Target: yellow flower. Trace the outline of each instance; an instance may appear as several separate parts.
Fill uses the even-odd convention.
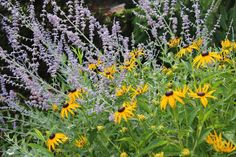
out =
[[[92,63],[88,65],[89,70],[95,70],[97,68],[96,64]]]
[[[125,121],[129,120],[127,119],[130,118],[134,116],[133,110],[134,111],[137,105],[137,102],[135,101],[131,101],[133,102],[127,102],[123,103],[123,106],[122,107],[118,109],[118,111],[114,113],[114,121],[116,125],[116,123],[120,124],[122,117]]]
[[[114,79],[114,76],[113,76],[116,72],[116,67],[113,65],[105,68],[104,69],[104,70],[101,74],[107,78],[110,79]]]
[[[200,99],[203,106],[206,107],[208,103],[208,102],[207,98],[211,98],[216,99],[216,97],[212,96],[212,93],[216,90],[213,90],[209,92],[208,91],[209,87],[210,89],[210,85],[208,84],[204,84],[204,85],[201,89],[201,85],[196,91],[197,92],[193,92],[191,89],[189,95],[191,97]]]
[[[201,46],[203,42],[203,40],[201,39],[197,39],[199,40],[194,41],[189,47],[198,51],[199,51]]]
[[[120,88],[116,89],[116,96],[118,97],[123,95],[129,92],[129,91],[131,87],[132,86],[128,86],[124,85]]]
[[[58,110],[58,105],[54,104],[52,104],[52,110],[55,112],[59,111]]]
[[[166,92],[164,96],[162,96],[160,105],[162,110],[164,109],[165,110],[168,103],[169,103],[169,104],[171,108],[175,108],[176,106],[176,101],[181,102],[179,103],[184,104],[184,101],[180,98],[184,98],[186,93],[185,90],[185,88],[183,91],[179,90],[173,91],[171,90]]]
[[[120,155],[120,157],[128,157],[128,154],[127,153],[123,151]]]
[[[219,137],[216,132],[215,130],[213,135],[213,133],[211,133],[207,136],[206,141],[207,143],[213,146],[214,150],[218,151],[216,152],[226,153],[230,153],[234,151],[235,149],[236,151],[236,146],[234,146],[234,144],[229,141],[224,140],[222,139],[222,135],[220,132]]]
[[[179,44],[181,40],[181,38],[176,37],[174,38],[169,40],[168,45],[170,48],[177,47]]]
[[[230,53],[234,48],[234,43],[227,39],[223,41],[221,41],[222,51],[221,49],[221,54],[226,55]]]
[[[56,145],[59,145],[59,143],[65,143],[68,139],[68,137],[62,133],[52,133],[49,137],[47,141],[46,140],[46,144],[49,150],[50,151],[54,150]]]
[[[193,49],[197,50],[198,51],[199,51],[201,46],[203,42],[203,40],[201,39],[199,39],[195,41],[190,45],[182,48],[180,50],[176,55],[179,59],[180,58],[188,54],[188,53],[192,53]]]
[[[97,125],[97,130],[100,131],[104,129],[105,127],[101,125],[99,125],[98,127]]]
[[[179,58],[180,58],[184,56],[188,53],[192,53],[192,48],[189,46],[185,47],[184,47],[180,49],[180,51],[175,55]]]
[[[160,152],[160,153],[153,154],[153,157],[164,157],[164,152]]]
[[[144,49],[135,49],[131,51],[129,55],[130,57],[135,58],[140,57],[138,56],[144,55],[143,50]]]
[[[77,89],[69,90],[68,99],[69,97],[69,103],[73,103],[76,102],[77,99],[83,96],[81,95],[86,92],[83,90],[85,89],[79,88],[81,89]]]
[[[87,138],[84,136],[80,136],[82,137],[78,137],[80,138],[75,141],[75,146],[79,148],[83,148],[88,142]]]
[[[102,64],[102,62],[99,57],[96,63],[92,63],[88,65],[88,67],[90,70],[94,70],[98,68],[98,66]]]
[[[136,97],[137,96],[147,92],[148,90],[148,84],[145,84],[140,86],[136,89],[132,88],[133,94],[132,93],[132,98]]]
[[[232,44],[233,44],[230,40],[226,39],[227,40],[221,41],[222,50],[223,49],[231,49],[232,48]]]
[[[194,67],[197,63],[197,68],[199,68],[201,66],[206,66],[207,64],[214,63],[216,58],[218,60],[222,59],[221,58],[220,55],[219,55],[214,52],[204,52],[202,53],[196,57],[194,58],[193,63]]]
[[[80,107],[80,105],[76,103],[65,103],[62,108],[61,111],[61,118],[64,119],[64,117],[68,118],[68,112],[69,112],[73,115],[74,115],[74,111],[72,110],[77,110],[75,109]]]
[[[120,66],[121,71],[122,70],[126,70],[131,71],[135,68],[136,64],[136,63],[135,59],[131,58],[130,60],[125,61],[123,66]]]
[[[138,114],[137,116],[140,122],[141,121],[142,121],[146,119],[145,115],[141,114]]]
[[[190,150],[188,148],[184,148],[182,151],[181,155],[184,156],[189,156],[190,154]]]

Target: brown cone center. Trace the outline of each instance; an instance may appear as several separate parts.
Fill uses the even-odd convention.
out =
[[[204,96],[206,94],[203,92],[197,92],[197,95],[200,96]]]
[[[70,89],[69,92],[72,93],[76,91],[78,89]]]
[[[164,94],[167,96],[169,96],[173,95],[173,91],[168,91]]]
[[[55,135],[53,132],[49,137],[49,139],[52,139],[50,140],[54,139]]]
[[[202,52],[201,56],[202,54],[203,58],[204,56],[208,56],[209,54],[209,52]]]
[[[123,112],[125,109],[125,107],[122,107],[118,109],[118,112]]]
[[[63,104],[63,108],[67,108],[69,105],[70,104],[67,103]]]

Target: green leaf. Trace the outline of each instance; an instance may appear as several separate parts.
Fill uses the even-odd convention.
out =
[[[138,156],[142,156],[149,153],[150,151],[151,153],[151,149],[152,150],[165,145],[167,144],[167,141],[161,140],[162,141],[157,141],[159,142],[155,141],[150,144],[139,153]]]
[[[52,152],[49,152],[48,149],[47,149],[44,147],[43,147],[40,145],[32,143],[29,143],[28,146],[29,146],[33,149],[38,149],[40,153],[41,153],[48,157],[53,157],[53,156]]]
[[[132,138],[130,137],[125,137],[115,140],[119,142],[125,142],[123,141],[127,142],[131,142],[132,140]]]
[[[36,138],[44,142],[46,141],[42,134],[39,130],[35,129],[34,128],[35,132],[28,132],[29,135],[31,135]]]
[[[72,50],[76,55],[78,59],[80,64],[84,63],[83,62],[83,53],[78,47],[77,49],[73,47],[72,46]]]

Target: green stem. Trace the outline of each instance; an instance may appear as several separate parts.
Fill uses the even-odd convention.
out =
[[[177,110],[175,109],[173,109],[173,113],[174,121],[175,124],[177,129],[178,129],[178,137],[179,143],[183,149],[183,144],[181,134],[180,135],[181,129],[178,123],[178,119]]]
[[[107,135],[103,133],[105,132],[102,133],[105,138],[117,149],[117,151],[121,153],[121,152],[118,146],[111,141],[109,137],[105,136]]]
[[[203,113],[202,111],[201,114],[199,118],[200,121],[198,126],[197,133],[197,137],[195,142],[194,145],[192,152],[192,155],[190,156],[193,156],[196,148],[198,144],[199,140],[202,130],[204,122],[204,118],[203,117],[205,113],[205,109]]]

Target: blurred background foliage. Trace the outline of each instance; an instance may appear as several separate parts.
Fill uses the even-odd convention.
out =
[[[106,25],[111,26],[114,20],[120,21],[122,28],[123,34],[130,37],[133,33],[137,43],[144,41],[147,37],[146,33],[141,30],[137,24],[138,23],[145,25],[145,21],[140,20],[139,18],[133,15],[133,11],[136,10],[134,3],[133,5],[133,0],[85,0],[86,5],[91,9],[97,19]],[[236,21],[236,0],[199,0],[202,14],[205,14],[210,7],[213,1],[215,4],[215,6],[212,13],[209,17],[206,23],[210,31],[216,23],[217,19],[221,16],[220,26],[217,30],[213,37],[212,42],[219,46],[221,40],[225,40],[226,34],[229,30],[229,26],[232,25],[232,29],[230,31],[230,36],[227,37],[231,40],[235,39]],[[188,8],[192,6],[194,0],[181,0]],[[35,1],[36,12],[40,12],[42,3],[41,1]],[[1,46],[8,47],[3,45],[8,43],[1,30],[0,31],[0,38],[3,39]],[[20,3],[23,7],[30,3],[28,0],[20,0]],[[66,6],[66,1],[56,1],[62,6]],[[0,14],[4,15],[8,14],[0,7]],[[175,13],[180,19],[180,9],[177,9]],[[178,34],[181,32],[177,32],[177,36]]]
[[[86,3],[90,6],[94,13],[96,17],[97,17],[107,25],[111,25],[114,19],[120,21],[123,29],[123,33],[129,37],[133,31],[136,42],[140,42],[144,41],[147,37],[146,33],[143,32],[137,24],[138,23],[145,25],[145,21],[143,21],[137,17],[133,15],[133,11],[136,9],[134,3],[133,5],[132,0],[121,0],[117,1],[113,0],[104,0],[101,4],[101,0],[91,0]],[[211,42],[218,46],[220,45],[220,41],[226,39],[226,33],[229,32],[230,34],[227,38],[231,40],[235,40],[236,20],[236,0],[199,0],[201,10],[201,14],[204,15],[210,7],[213,2],[215,4],[213,10],[212,14],[208,17],[206,25],[208,26],[209,30],[212,30],[216,22],[219,18],[221,16],[220,26],[215,33]],[[120,10],[119,9],[115,10],[111,15],[106,13],[123,3],[125,4],[125,8]],[[191,8],[194,0],[184,0],[182,1],[187,7]],[[181,10],[177,9],[176,14],[180,20],[180,11]],[[230,25],[233,27],[229,30]],[[178,31],[177,34],[181,34]]]

